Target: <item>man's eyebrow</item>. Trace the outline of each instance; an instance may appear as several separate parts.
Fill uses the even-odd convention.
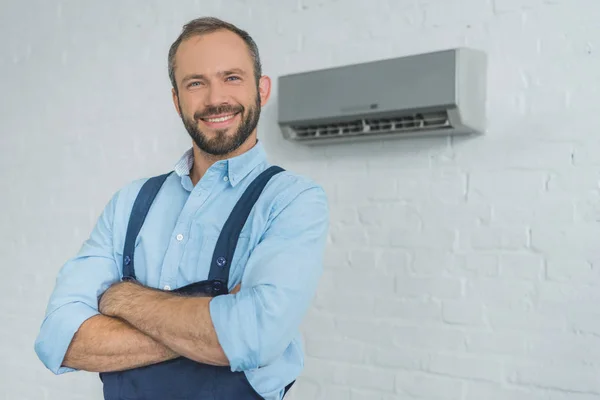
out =
[[[194,79],[205,79],[205,76],[201,74],[189,74],[183,78],[182,82],[185,82]]]
[[[217,72],[217,76],[222,77],[236,74],[244,76],[246,75],[245,71],[241,69],[237,68],[232,68],[234,69],[230,69],[223,71]],[[189,74],[183,78],[182,82],[185,82],[194,79],[200,79],[198,80],[206,79],[206,76],[202,74]]]
[[[226,70],[218,73],[219,76],[226,76],[235,74],[242,75],[242,76],[246,74],[245,71],[239,68],[234,68],[232,69]]]

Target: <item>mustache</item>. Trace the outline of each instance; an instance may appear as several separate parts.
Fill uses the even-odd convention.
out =
[[[224,114],[236,114],[240,112],[244,111],[244,107],[240,105],[235,106],[227,104],[216,106],[207,106],[204,110],[200,111],[196,111],[194,114],[194,120],[210,118],[212,116]]]

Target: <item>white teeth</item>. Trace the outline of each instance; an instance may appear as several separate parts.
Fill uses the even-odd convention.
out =
[[[218,118],[214,118],[206,119],[206,121],[213,123],[219,122],[223,122],[233,118],[236,115],[229,115],[231,116],[227,116]]]

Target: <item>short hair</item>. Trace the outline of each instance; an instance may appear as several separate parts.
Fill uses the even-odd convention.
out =
[[[199,36],[221,30],[228,30],[238,35],[246,44],[253,60],[254,68],[254,74],[257,84],[262,74],[262,68],[258,48],[252,37],[245,31],[230,23],[214,17],[202,17],[193,20],[184,25],[180,35],[171,46],[168,55],[168,72],[171,83],[176,92],[178,91],[175,76],[175,56],[179,47],[184,40],[194,36]]]

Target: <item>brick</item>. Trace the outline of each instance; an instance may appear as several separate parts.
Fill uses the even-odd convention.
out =
[[[451,377],[498,382],[502,382],[505,377],[503,365],[501,362],[485,358],[469,356],[459,356],[436,354],[431,359],[427,371]]]
[[[495,277],[499,275],[499,258],[496,254],[478,253],[466,253],[464,254],[456,254],[453,263],[449,266],[450,272],[453,276],[472,278],[476,278]]]
[[[330,212],[330,216],[331,220],[339,224],[346,225],[358,225],[359,223],[357,209],[353,206],[348,206],[338,205],[331,208]]]
[[[371,367],[372,366],[345,366],[343,370],[339,370],[336,376],[335,383],[342,385],[351,386],[358,389],[371,389],[389,392],[393,392],[394,390],[395,375],[393,371]]]
[[[448,327],[442,327],[438,328],[430,327],[398,326],[393,330],[394,337],[393,340],[396,345],[402,347],[410,346],[414,348],[425,349],[429,349],[437,351],[456,351],[465,349],[466,336],[462,331]]]
[[[500,255],[500,276],[509,279],[517,279],[537,281],[543,277],[544,271],[544,261],[543,257],[537,254],[526,254],[511,253]]]
[[[360,295],[349,293],[340,293],[318,292],[314,300],[313,305],[317,310],[341,316],[372,316],[375,308],[375,300],[371,294],[366,292],[363,290]]]
[[[491,206],[488,204],[468,204],[463,202],[455,204],[444,202],[443,199],[434,199],[430,201],[426,200],[418,202],[419,214],[424,226],[429,227],[434,226],[449,229],[459,229],[459,230],[476,228],[484,224],[489,224],[491,220]]]
[[[582,311],[581,306],[587,304],[592,304],[600,300],[600,293],[595,286],[581,285],[575,285],[568,283],[542,282],[537,289],[537,306],[540,311],[549,313],[553,312],[562,315],[578,310]],[[586,310],[591,313],[594,310]]]
[[[569,282],[575,284],[596,284],[600,282],[600,272],[597,265],[580,258],[573,259],[567,256],[563,258],[557,257],[556,258],[552,257],[547,260],[546,272],[546,276],[549,281],[560,282]]]
[[[306,354],[312,357],[336,361],[338,362],[359,363],[363,363],[365,356],[365,344],[338,337],[318,338],[313,336],[307,337],[305,345]]]
[[[459,379],[449,378],[423,374],[419,373],[405,373],[401,372],[396,375],[396,391],[404,396],[413,396],[416,398],[425,398],[435,400],[461,400],[463,391],[464,383]]]
[[[522,225],[528,226],[535,225],[541,226],[548,224],[550,215],[552,216],[551,220],[553,224],[567,225],[572,224],[575,220],[575,205],[571,199],[563,198],[556,198],[549,196],[537,202],[535,208],[525,204],[497,204],[492,207],[492,224],[501,226]]]
[[[384,299],[376,304],[374,316],[377,317],[402,321],[429,322],[441,321],[442,317],[442,310],[441,306],[438,302],[416,299],[397,299],[392,297]]]
[[[584,400],[595,400],[599,397],[594,394],[586,394],[569,391],[555,391],[537,387],[521,387],[512,385],[510,386],[499,384],[483,382],[467,382],[466,395],[465,400],[478,400],[482,399],[491,400]]]
[[[481,203],[504,204],[517,204],[520,202],[538,201],[546,195],[546,183],[549,179],[549,174],[543,171],[518,170],[518,171],[509,170],[501,171],[478,171],[469,173],[468,188],[468,202]]]
[[[486,317],[490,325],[495,331],[504,332],[552,332],[565,330],[567,326],[566,318],[562,315],[558,314],[538,312],[519,308],[501,307],[490,307],[486,309]]]
[[[403,229],[392,229],[387,232],[389,236],[389,244],[393,247],[405,248],[412,249],[416,248],[425,249],[448,250],[453,250],[456,237],[456,231],[449,229],[436,229],[426,228],[421,231],[416,232]]]
[[[392,170],[389,164],[384,168],[376,169],[386,175],[393,175],[398,182],[397,189],[397,198],[404,201],[417,200],[420,202],[423,200],[454,204],[459,203],[464,203],[466,192],[466,177],[463,171],[453,168],[444,168],[440,169],[420,168],[413,167],[396,169]],[[394,157],[399,157],[395,153]]]
[[[425,3],[421,3],[425,13],[425,26],[434,28],[452,25],[465,25],[478,23],[480,21],[484,21],[492,17],[493,11],[489,2],[482,2],[475,0],[465,0],[464,7],[468,8],[470,12],[466,13],[460,11],[461,7],[457,7],[452,3],[435,3],[431,4]]]
[[[532,282],[483,278],[481,279],[472,279],[467,282],[465,296],[467,301],[479,301],[487,307],[494,307],[511,306],[523,308],[531,305],[537,292],[535,283]]]
[[[573,144],[566,142],[544,142],[528,139],[524,140],[523,137],[507,137],[502,139],[482,141],[476,141],[466,144],[462,144],[461,152],[457,153],[457,163],[464,168],[479,168],[484,161],[487,167],[500,170],[507,169],[520,169],[545,171],[551,169],[572,167]],[[504,182],[510,185],[514,182]],[[546,101],[543,106],[548,106]]]
[[[385,368],[413,370],[422,370],[427,365],[430,355],[427,350],[423,349],[413,348],[409,343],[404,346],[387,346],[373,349],[367,356],[370,363]]]
[[[444,301],[443,306],[443,321],[452,325],[457,325],[480,326],[484,325],[483,311],[483,307],[481,303],[460,300],[458,301]]]
[[[587,194],[591,192],[596,192],[600,187],[600,171],[586,167],[576,167],[555,171],[549,174],[547,185],[547,193],[556,197],[571,199],[576,195]]]
[[[337,246],[352,247],[365,247],[368,242],[367,237],[367,232],[364,227],[360,226],[333,226],[330,228],[330,232],[333,244]]]
[[[413,250],[413,261],[410,269],[413,274],[419,276],[437,276],[441,275],[451,266],[454,261],[454,253],[447,251],[441,251],[418,249]]]
[[[321,389],[317,398],[318,400],[339,399],[349,398],[351,394],[351,390],[348,386],[334,385],[324,385]],[[301,400],[305,397],[299,397],[298,400]]]
[[[398,328],[396,324],[391,322],[372,320],[373,312],[369,315],[361,316],[360,317],[336,316],[336,331],[342,336],[346,338],[360,341],[366,343],[376,343],[380,346],[392,346],[396,338],[395,333]]]
[[[396,400],[397,398],[395,395],[379,391],[375,391],[360,389],[353,389],[350,394],[350,400]]]
[[[574,149],[573,156],[573,164],[577,167],[595,167],[600,166],[600,161],[597,156],[597,155],[600,150],[600,143],[588,143],[585,145],[576,145]]]
[[[347,268],[349,263],[348,259],[349,257],[348,250],[342,247],[326,246],[325,251],[324,258],[323,262],[326,269],[343,269]]]
[[[396,293],[405,298],[412,298],[416,297],[423,298],[446,299],[456,299],[462,297],[462,284],[460,280],[453,278],[417,278],[400,276],[396,278]]]
[[[521,366],[515,368],[514,373],[509,377],[511,382],[523,385],[534,385],[545,388],[576,392],[600,394],[600,383],[597,378],[597,369],[593,367],[589,367],[570,365],[566,368],[559,368],[555,366],[546,364],[530,364]]]
[[[583,197],[579,200],[575,200],[573,205],[574,211],[574,223],[592,223],[600,220],[600,207],[595,192],[590,192],[587,196]]]
[[[373,269],[381,264],[381,255],[379,251],[370,249],[351,249],[349,252],[349,266],[354,269],[359,270],[363,270],[372,271]]]
[[[543,252],[544,254],[553,256],[565,254],[576,254],[580,257],[594,257],[597,253],[597,244],[593,238],[600,236],[600,225],[589,223],[585,224],[570,225],[563,227],[556,227],[553,229],[543,226],[538,227],[534,225],[531,229],[531,248],[536,251]]]
[[[335,327],[334,316],[326,312],[318,311],[315,307],[311,307],[308,311],[304,319],[302,326],[303,330],[312,326],[317,326],[318,330],[317,331],[319,335],[324,335],[331,336],[335,331]]]
[[[547,364],[564,363],[570,365],[584,364],[593,365],[600,355],[600,338],[592,335],[587,335],[575,334],[571,332],[556,332],[532,336],[527,339],[528,354],[528,358]]]
[[[409,266],[411,258],[410,254],[408,250],[396,249],[386,249],[381,251],[380,266],[387,273],[391,275],[407,275],[409,271]]]
[[[338,179],[336,182],[336,198],[338,204],[347,205],[361,205],[368,204],[374,200],[391,200],[398,199],[397,184],[392,180],[378,180],[366,178],[353,177],[345,179]],[[354,184],[348,184],[350,179],[354,180]],[[350,169],[356,168],[355,166],[351,166]],[[360,179],[360,183],[355,181]]]
[[[303,374],[303,378],[319,383],[320,386],[334,383],[335,377],[344,367],[344,363],[337,363],[330,360],[324,360],[306,356],[305,366]]]
[[[419,213],[414,207],[400,204],[382,204],[380,205],[363,206],[358,208],[358,212],[360,223],[364,226],[371,226],[369,225],[400,227],[407,230],[419,230],[422,224]]]
[[[507,228],[476,228],[472,230],[460,231],[459,236],[460,250],[464,251],[468,249],[485,251],[494,250],[521,250],[529,248],[529,233],[528,228],[519,226]]]
[[[385,143],[377,157],[368,158],[367,165],[369,171],[380,171],[385,176],[396,175],[400,173],[399,177],[401,182],[406,182],[417,174],[426,174],[431,166],[430,153],[431,155],[433,146],[439,146],[439,140],[428,138],[423,138],[423,140],[411,140],[407,141],[397,140],[392,140]]]
[[[466,347],[469,353],[481,355],[495,355],[502,356],[525,357],[527,350],[527,341],[525,336],[521,333],[480,332],[472,332],[467,335]]]
[[[360,296],[366,294],[377,296],[393,295],[395,289],[394,276],[385,274],[353,270],[348,270],[342,274],[338,274],[334,285],[336,289],[330,296],[336,296],[345,295],[349,296],[353,295]]]

